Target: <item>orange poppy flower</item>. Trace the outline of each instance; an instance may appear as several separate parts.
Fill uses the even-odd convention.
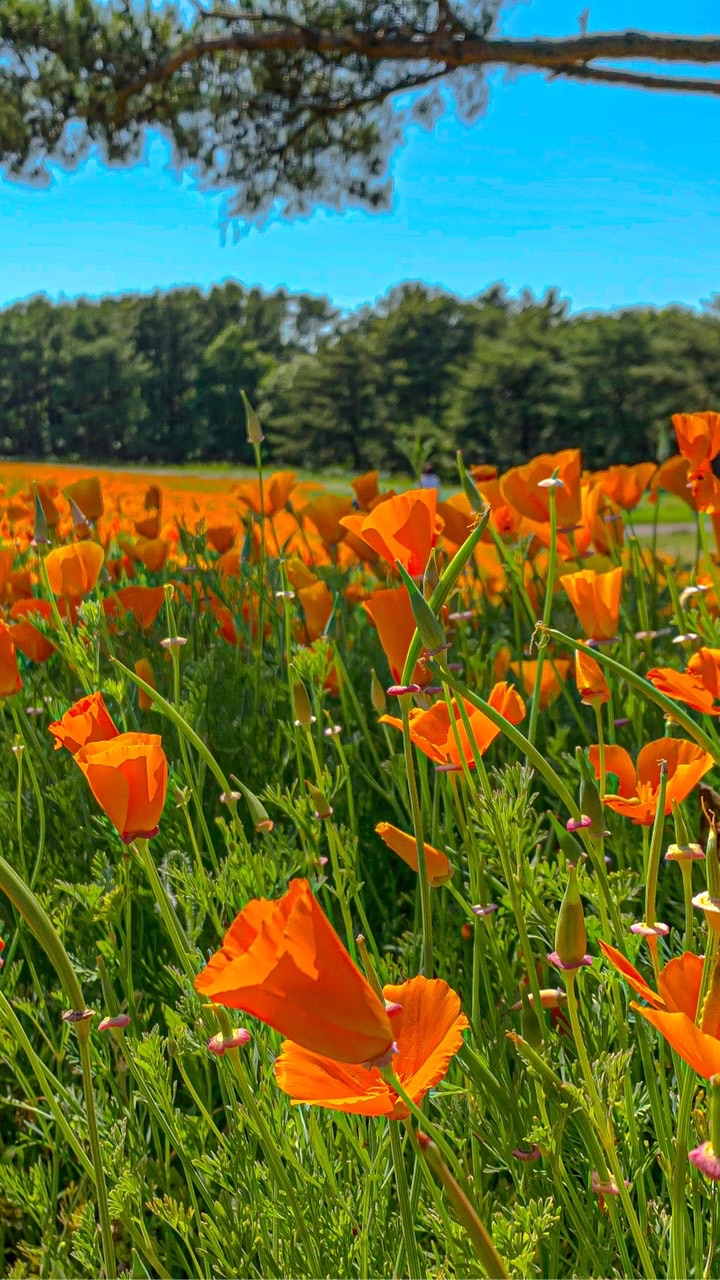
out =
[[[442,538],[453,548],[459,548],[466,540],[470,534],[475,523],[477,515],[464,492],[454,495],[446,501],[437,503],[437,514],[443,520]]]
[[[150,515],[138,521],[133,522],[135,530],[139,538],[143,539],[154,540],[159,537],[160,529],[160,511],[155,511]]]
[[[374,829],[386,845],[417,873],[419,868],[415,836],[405,833],[393,825],[382,821]],[[428,843],[424,843],[425,859],[428,881],[431,887],[439,887],[453,877],[453,869],[446,855]]]
[[[379,495],[379,470],[374,470],[357,477],[351,482],[351,486],[355,492],[360,509],[368,512]]]
[[[635,825],[653,825],[660,787],[660,763],[664,760],[667,764],[668,776],[666,794],[665,815],[670,814],[673,801],[679,804],[685,800],[697,783],[714,765],[713,757],[693,742],[683,739],[663,738],[649,743],[640,751],[637,760],[637,771],[628,752],[620,746],[608,744],[605,748],[605,765],[607,774],[612,774],[618,778],[620,792],[616,795],[605,795],[602,799],[608,808],[631,819]],[[594,744],[589,750],[589,759],[598,780],[600,776],[599,748]]]
[[[317,639],[325,630],[332,615],[334,603],[333,595],[324,581],[318,580],[312,585],[299,589],[297,594],[305,615],[305,624],[307,636],[310,641]]]
[[[94,692],[78,701],[69,708],[60,719],[50,724],[47,729],[55,739],[55,750],[65,747],[74,755],[83,747],[91,743],[105,741],[117,737],[119,733],[105,704],[102,693]]]
[[[272,517],[285,508],[295,485],[297,477],[295,471],[278,471],[271,474],[264,479],[263,485],[262,502],[259,481],[255,480],[242,481],[235,485],[233,491],[239,502],[248,507],[258,516],[264,510],[264,516]]]
[[[627,511],[635,508],[648,488],[657,470],[657,465],[653,461],[630,466],[621,464],[612,466],[594,476],[594,481],[605,495],[621,509]]]
[[[67,486],[64,491],[65,495],[73,501],[87,520],[96,521],[102,517],[104,510],[104,502],[100,481],[94,477],[88,477],[76,481]]]
[[[687,673],[700,680],[704,687],[713,694],[714,698],[720,698],[720,649],[703,646],[690,658],[686,668]]]
[[[610,701],[610,690],[601,668],[594,658],[580,651],[575,652],[575,680],[582,702],[592,706],[600,706]]]
[[[114,618],[122,611],[133,616],[138,626],[143,630],[148,630],[156,620],[165,602],[165,592],[163,587],[129,586],[118,589],[113,596],[108,596],[103,602],[104,611],[107,617]]]
[[[455,734],[446,702],[442,699],[427,710],[416,708],[410,711],[410,736],[412,743],[439,766],[460,769],[462,765]],[[525,714],[525,706],[516,688],[502,681],[494,686],[486,701],[512,724],[519,724]],[[465,700],[464,706],[467,713],[478,753],[483,756],[501,730],[490,719]],[[474,767],[473,753],[457,702],[453,700],[453,713],[464,758],[470,768]],[[385,715],[380,718],[380,723],[388,723],[401,730],[403,726],[400,718]]]
[[[221,555],[226,553],[230,550],[234,543],[236,535],[235,527],[231,525],[208,527],[206,533],[206,537],[207,541],[212,548]]]
[[[469,1024],[461,1009],[459,997],[444,981],[419,976],[400,984],[384,986],[383,995],[389,1004],[402,1006],[402,1011],[392,1020],[396,1035],[397,1052],[392,1065],[403,1088],[416,1104],[445,1077],[451,1060],[462,1046],[463,1032]],[[297,1103],[307,1103],[338,1111],[366,1116],[385,1116],[394,1120],[406,1119],[410,1112],[376,1067],[345,1064],[285,1041],[275,1065],[275,1075],[279,1087]]]
[[[601,941],[600,946],[605,956],[633,988],[652,1007],[646,1008],[633,1003],[632,1007],[657,1029],[684,1060],[701,1076],[708,1080],[720,1072],[720,1017],[715,1016],[709,1029],[702,1029],[696,1025],[697,1009],[701,986],[703,959],[689,952],[671,960],[658,974],[658,993],[654,992],[634,966],[612,947]]]
[[[650,502],[657,502],[659,491],[667,491],[682,499],[692,508],[696,510],[696,505],[690,489],[689,465],[687,460],[681,453],[670,457],[663,462],[652,478],[650,484]]]
[[[141,538],[135,545],[136,558],[148,571],[153,573],[158,572],[164,567],[169,549],[169,543],[165,540],[158,538]]]
[[[389,1052],[395,1036],[388,1013],[364,976],[360,973],[314,897],[307,880],[294,879],[280,900],[255,899],[247,904],[230,927],[219,950],[195,980],[196,990],[216,1003],[241,1010],[260,1019],[302,1047],[341,1062],[377,1061]]]
[[[598,573],[592,569],[562,576],[561,583],[587,637],[596,640],[611,640],[617,635],[622,584],[622,568],[618,567],[606,573]]]
[[[127,844],[138,838],[149,839],[157,834],[166,796],[168,767],[160,736],[140,733],[123,733],[104,741],[93,741],[76,751],[74,758],[84,774],[96,800],[116,828],[123,842]]]
[[[37,484],[37,496],[41,506],[49,529],[55,529],[59,520],[60,514],[53,500],[53,496],[50,491],[50,487],[44,484]]]
[[[20,691],[22,684],[17,662],[16,650],[11,631],[4,622],[0,622],[0,697],[9,697]]]
[[[52,614],[52,607],[49,601],[34,598],[17,600],[10,611],[12,639],[17,648],[27,657],[38,664],[48,660],[55,651],[55,646],[29,619],[29,615],[38,615],[48,622]]]
[[[135,662],[135,670],[136,674],[155,690],[156,684],[153,668],[148,660],[144,658],[141,658]],[[137,691],[139,708],[144,711],[149,711],[153,709],[154,704],[152,698],[142,689],[138,686]]]
[[[699,677],[689,672],[679,672],[673,668],[655,668],[648,672],[646,678],[657,689],[669,697],[689,705],[692,709],[705,714],[714,715],[720,714],[720,707],[715,707],[715,695],[707,688]]]
[[[374,591],[364,603],[363,607],[378,631],[379,639],[388,661],[393,680],[396,684],[400,682],[409,647],[416,629],[416,624],[407,590],[403,587]],[[417,663],[411,681],[423,687],[433,679],[425,664]]]
[[[502,495],[500,481],[496,478],[497,474],[495,468],[482,469],[495,471],[495,476],[487,477],[477,477],[474,472],[475,482],[482,497],[491,508],[490,523],[501,536],[508,537],[521,531],[525,518],[516,508],[508,503]],[[491,536],[487,530],[484,539],[489,540]]]
[[[342,518],[351,514],[353,507],[353,502],[351,498],[336,494],[327,493],[318,495],[303,509],[303,516],[311,521],[315,526],[324,544],[328,547],[334,546],[345,537],[346,531],[341,523]]]
[[[102,547],[94,541],[82,541],[51,550],[45,558],[45,566],[51,591],[57,596],[83,597],[95,587],[104,562],[104,552]]]
[[[372,550],[393,566],[399,560],[411,576],[418,577],[424,572],[430,553],[437,539],[436,517],[437,495],[436,490],[412,490],[393,497],[375,507],[364,519],[358,530],[353,525],[353,517],[345,517],[340,523],[358,534]]]
[[[572,662],[568,659],[554,659],[550,661],[547,657],[544,662],[541,674],[539,708],[544,711],[557,699],[562,691],[562,685],[568,678]],[[531,697],[534,691],[538,665],[537,660],[524,659],[521,665],[517,660],[509,664],[509,668],[521,682],[526,696]]]
[[[681,454],[687,459],[691,471],[697,471],[702,464],[711,462],[720,451],[720,413],[710,411],[693,414],[675,414],[672,420]]]
[[[555,489],[558,528],[563,529],[573,528],[579,522],[581,511],[581,484],[582,466],[580,449],[569,449],[553,454],[539,455],[526,464],[511,469],[500,479],[500,491],[504,501],[528,519],[541,524],[549,523],[550,490],[541,483],[550,479],[555,471],[562,484]]]

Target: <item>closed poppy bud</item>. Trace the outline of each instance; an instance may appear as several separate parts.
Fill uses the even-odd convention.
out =
[[[119,732],[112,719],[100,692],[94,692],[71,706],[60,719],[50,724],[48,730],[55,740],[55,750],[64,746],[74,755],[83,747],[93,742],[104,741],[117,737]]]
[[[319,820],[325,820],[332,816],[333,810],[323,792],[312,784],[309,780],[306,780],[306,786],[309,792],[315,807],[315,817]]]
[[[433,549],[429,557],[423,578],[423,595],[425,600],[429,601],[438,585],[440,580],[435,553]]]
[[[127,844],[138,838],[149,839],[157,834],[166,796],[168,767],[160,736],[140,733],[124,733],[105,742],[92,742],[78,751],[74,758],[86,777],[95,798],[118,831],[123,842]]]
[[[251,404],[243,388],[240,393],[245,411],[245,417],[247,437],[248,443],[257,446],[261,445],[264,439],[262,427],[258,414]]]
[[[374,710],[380,715],[383,714],[386,708],[386,696],[385,691],[373,667],[371,671],[371,699]]]
[[[296,726],[309,729],[316,719],[312,712],[310,700],[304,685],[299,679],[295,678],[292,684],[292,696],[294,716]]]
[[[473,480],[468,473],[465,467],[462,451],[458,451],[456,455],[459,474],[463,491],[473,510],[477,513],[489,512],[488,505]]]
[[[574,969],[590,962],[586,955],[587,939],[582,903],[579,893],[575,866],[571,862],[568,866],[568,881],[565,892],[559,911],[555,935],[555,950],[550,958],[563,969]]]
[[[18,668],[16,651],[11,632],[5,623],[0,622],[0,697],[9,697],[18,692],[22,687],[22,682]]]
[[[41,500],[37,485],[34,485],[34,524],[33,541],[35,545],[49,544],[49,539],[48,522],[43,504]]]
[[[49,552],[44,562],[51,591],[57,596],[74,597],[82,597],[92,590],[96,584],[104,561],[104,552],[102,547],[94,541],[85,541],[54,549]]]
[[[534,1048],[539,1048],[543,1042],[543,1037],[539,1021],[528,996],[526,984],[522,983],[520,991],[521,1017],[521,1033],[524,1039]]]
[[[135,664],[135,671],[137,675],[155,690],[156,684],[153,668],[147,659],[141,658]],[[148,711],[152,709],[154,704],[152,699],[142,688],[138,687],[138,705],[142,711]]]
[[[590,774],[582,749],[578,748],[576,752],[581,771],[581,777],[579,797],[579,806],[582,815],[591,819],[591,824],[587,827],[588,835],[594,839],[601,839],[605,834],[605,827],[603,806],[597,785]]]
[[[592,706],[597,707],[610,701],[610,691],[600,666],[594,658],[578,650],[575,654],[575,677],[577,688],[583,703]]]
[[[407,589],[417,630],[422,644],[427,653],[433,654],[447,647],[445,633],[441,623],[436,617],[427,601],[401,563],[397,560],[396,564]]]

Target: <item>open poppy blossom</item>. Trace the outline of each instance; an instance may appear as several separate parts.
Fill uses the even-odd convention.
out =
[[[417,627],[408,591],[403,587],[374,591],[362,605],[377,629],[379,638],[386,656],[394,683],[399,684],[409,647]],[[431,682],[432,675],[424,664],[417,662],[410,682],[423,686]]]
[[[462,1046],[463,1032],[469,1024],[461,1009],[459,997],[444,981],[419,976],[400,984],[384,986],[382,995],[391,1006],[400,1005],[401,1010],[392,1021],[398,1051],[391,1064],[403,1088],[416,1104],[444,1078],[453,1057]],[[295,1101],[363,1116],[385,1116],[394,1120],[406,1119],[410,1111],[376,1067],[346,1064],[307,1050],[295,1043],[285,1040],[275,1066],[277,1085]]]
[[[56,548],[48,553],[44,562],[50,588],[55,596],[74,597],[81,597],[93,590],[99,577],[104,561],[104,550],[97,542],[87,540]]]
[[[108,618],[114,618],[123,613],[133,616],[138,626],[143,630],[148,630],[157,618],[165,602],[165,592],[163,587],[137,586],[131,585],[119,589],[110,596],[106,597],[103,603],[105,613]]]
[[[660,691],[702,713],[713,715],[720,715],[720,706],[715,704],[720,697],[720,649],[702,647],[691,658],[686,667],[685,672],[679,672],[672,668],[655,668],[647,673],[647,679]]]
[[[346,531],[340,522],[344,517],[351,514],[353,507],[352,498],[341,495],[328,493],[329,494],[318,494],[303,510],[303,517],[312,521],[326,547],[334,547],[345,537]]]
[[[596,641],[613,639],[617,633],[622,585],[622,568],[618,567],[606,573],[598,573],[593,570],[585,570],[561,577],[561,583],[587,637]]]
[[[344,517],[340,523],[359,536],[379,556],[392,565],[399,561],[411,576],[418,577],[423,574],[438,535],[436,490],[413,490],[392,497],[375,506],[358,526],[357,517]]]
[[[213,1002],[251,1014],[311,1052],[322,1054],[338,1062],[355,1063],[381,1060],[389,1053],[396,1035],[385,1007],[354,963],[317,902],[306,879],[294,879],[283,897],[277,900],[255,899],[245,906],[226,933],[222,946],[195,980],[195,989]]]
[[[86,777],[95,798],[117,830],[123,842],[128,844],[137,839],[149,839],[157,834],[166,796],[168,767],[160,736],[140,733],[123,733],[104,741],[92,741],[75,752],[74,759]]]
[[[621,509],[627,511],[635,508],[648,488],[658,468],[656,463],[649,462],[630,465],[619,464],[612,466],[596,475],[595,482],[604,494]]]
[[[618,778],[620,792],[616,795],[606,794],[602,800],[608,808],[630,819],[637,825],[653,825],[660,788],[660,765],[663,760],[667,765],[667,778],[665,814],[671,813],[673,802],[682,803],[700,780],[714,765],[713,757],[696,744],[686,739],[663,738],[649,743],[639,752],[636,769],[629,754],[623,747],[608,744],[605,748],[605,772]],[[600,779],[600,757],[598,745],[589,747],[589,759],[597,778]]]
[[[0,621],[0,697],[9,697],[18,692],[22,687],[22,681],[18,667],[16,649],[11,630],[5,623]]]
[[[119,733],[106,706],[102,693],[94,692],[78,701],[69,708],[60,719],[50,724],[48,730],[55,740],[55,750],[65,747],[74,755],[83,747],[94,742],[102,742],[117,737]]]
[[[460,769],[463,765],[446,701],[441,700],[425,711],[415,707],[410,713],[410,736],[412,743],[439,766]],[[487,700],[490,705],[512,724],[519,724],[525,715],[525,704],[516,689],[503,681],[494,686]],[[482,756],[501,731],[497,725],[466,700],[464,705],[478,752]],[[459,705],[454,699],[452,705],[457,734],[465,761],[470,768],[474,767],[473,751],[462,719]],[[402,730],[402,719],[386,715],[379,720]]]
[[[511,469],[502,476],[499,483],[501,495],[505,502],[529,520],[541,524],[547,524],[550,519],[550,489],[546,485],[556,472],[560,484],[554,489],[558,529],[572,529],[578,523],[581,513],[581,486],[582,468],[581,453],[579,449],[567,449],[554,454],[543,454],[537,456],[527,463]]]
[[[604,955],[632,987],[652,1007],[646,1008],[634,1003],[632,1007],[657,1029],[682,1058],[701,1076],[708,1080],[720,1072],[720,1015],[717,1010],[708,1009],[709,1015],[706,1026],[704,1012],[699,1027],[696,1022],[704,963],[702,957],[689,952],[671,960],[659,973],[657,993],[653,990],[634,966],[613,947],[601,940],[600,946]]]
[[[235,496],[240,503],[259,515],[263,513],[268,519],[284,509],[296,484],[297,474],[293,471],[275,471],[265,478],[261,495],[260,484],[258,480],[239,481],[234,487]]]
[[[86,477],[73,482],[64,489],[65,496],[73,501],[86,520],[95,522],[102,517],[104,510],[104,503],[102,489],[100,482],[96,477]]]
[[[389,823],[381,822],[374,829],[387,846],[417,873],[419,869],[417,846],[414,835],[406,833]],[[446,855],[428,843],[424,843],[425,861],[428,881],[431,887],[439,887],[453,877],[453,869]]]
[[[555,701],[562,691],[562,686],[570,674],[571,662],[567,659],[555,658],[551,661],[546,657],[541,673],[539,705],[540,710],[545,710]],[[516,661],[510,663],[508,668],[520,680],[526,696],[531,697],[535,687],[538,664],[538,659],[523,659],[522,665]]]
[[[52,607],[49,601],[36,598],[18,600],[13,605],[10,613],[11,631],[14,644],[29,659],[37,663],[44,663],[55,653],[55,646],[47,637],[31,620],[33,615],[41,617],[47,623],[52,615]]]
[[[720,483],[712,470],[712,463],[720,451],[720,414],[716,412],[703,412],[694,414],[675,414],[672,420],[681,454],[687,460],[689,486],[695,504],[699,510],[712,513],[720,510]]]

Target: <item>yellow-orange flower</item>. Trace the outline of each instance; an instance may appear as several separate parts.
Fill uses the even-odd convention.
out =
[[[663,738],[649,743],[639,752],[636,769],[628,752],[620,746],[608,744],[605,748],[605,770],[619,779],[619,793],[615,795],[607,794],[602,798],[606,806],[616,812],[631,819],[635,825],[651,825],[654,821],[660,787],[660,765],[663,760],[667,765],[667,780],[665,810],[667,816],[671,811],[673,802],[682,803],[700,780],[714,765],[713,757],[696,744],[685,739]],[[598,745],[589,748],[589,758],[597,778],[600,779],[600,755]]]
[[[154,690],[156,689],[156,682],[153,669],[149,661],[145,658],[141,658],[135,662],[135,672],[142,679]],[[144,711],[152,710],[154,704],[152,699],[142,688],[138,687],[137,691],[139,708]]]
[[[608,640],[614,638],[617,633],[622,585],[622,569],[618,567],[606,573],[598,573],[592,569],[562,576],[561,583],[587,637],[596,640]]]
[[[544,711],[555,701],[562,691],[562,685],[568,678],[572,664],[569,659],[546,658],[541,671],[539,708]],[[533,696],[537,674],[538,660],[523,659],[522,664],[514,660],[508,667],[520,681],[527,697]]]
[[[457,769],[462,768],[458,739],[465,763],[474,768],[473,752],[457,701],[452,701],[455,729],[451,721],[447,705],[442,699],[427,710],[415,708],[410,712],[410,736],[412,743],[439,766]],[[502,681],[494,686],[487,700],[488,704],[512,724],[518,724],[525,716],[525,706],[517,690]],[[497,725],[466,700],[464,704],[478,754],[483,755],[501,731]],[[403,726],[400,718],[385,715],[379,719],[381,723],[387,723],[401,730]]]
[[[51,590],[55,596],[82,597],[95,587],[104,562],[104,552],[102,547],[94,541],[83,541],[54,549],[48,553],[44,561]]]
[[[627,511],[635,508],[650,485],[657,470],[657,464],[650,462],[630,466],[621,464],[612,466],[594,477],[594,481],[605,495],[620,508]]]
[[[214,1002],[244,1011],[260,1019],[304,1048],[342,1062],[354,1063],[379,1060],[388,1052],[395,1037],[385,1006],[355,965],[315,899],[306,880],[292,880],[285,895],[275,902],[259,898],[248,903],[231,925],[221,947],[195,981],[196,990]]]
[[[124,733],[104,741],[94,741],[80,748],[75,754],[74,759],[86,777],[95,798],[117,830],[124,844],[140,838],[149,839],[157,834],[166,796],[168,767],[160,736],[140,733]]]
[[[52,615],[52,607],[49,601],[33,598],[17,600],[13,605],[10,613],[12,638],[15,645],[26,657],[37,663],[42,663],[48,660],[55,651],[55,646],[30,620],[33,615],[42,617],[47,623]]]
[[[105,613],[107,617],[114,618],[122,611],[133,616],[141,630],[148,630],[157,618],[165,600],[164,587],[130,586],[118,589],[112,596],[107,596],[103,603]]]
[[[386,655],[394,683],[399,683],[407,656],[408,650],[416,629],[416,624],[408,592],[404,587],[374,591],[364,603],[363,607],[377,629],[381,645]],[[423,686],[429,683],[432,677],[425,664],[417,663],[412,678],[413,682]]]
[[[459,997],[444,981],[419,976],[400,984],[384,986],[383,996],[390,1005],[402,1007],[393,1020],[397,1049],[392,1065],[404,1090],[416,1105],[446,1074],[451,1060],[462,1046],[462,1034],[469,1024],[461,1009]],[[278,1086],[297,1103],[307,1103],[338,1111],[367,1116],[386,1116],[394,1121],[406,1118],[410,1110],[385,1080],[378,1068],[344,1064],[285,1040],[274,1069]]]
[[[389,823],[381,822],[374,829],[386,845],[417,873],[419,869],[417,846],[414,835],[406,833]],[[431,887],[439,887],[453,877],[453,869],[446,855],[428,843],[424,842],[425,860],[428,881]]]
[[[69,708],[60,719],[50,724],[48,730],[55,740],[55,750],[64,746],[74,755],[83,747],[94,742],[105,741],[118,736],[119,732],[112,719],[104,701],[102,693],[94,692],[78,701]]]
[[[542,482],[550,480],[556,471],[561,484],[555,488],[557,521],[559,529],[571,529],[579,522],[581,511],[581,483],[582,467],[580,449],[567,449],[554,454],[539,455],[526,464],[511,469],[500,480],[500,491],[504,501],[529,520],[542,524],[549,523],[550,491]]]
[[[0,622],[0,697],[9,697],[18,692],[22,687],[22,682],[18,668],[16,650],[11,631],[4,622]]]
[[[610,691],[600,666],[594,658],[578,650],[575,654],[575,680],[582,702],[592,706],[600,706],[610,701]]]
[[[64,491],[65,495],[72,500],[87,520],[96,521],[102,517],[104,510],[103,496],[100,481],[95,477],[87,477],[76,481],[67,486]]]
[[[412,490],[388,499],[376,506],[357,528],[355,517],[343,517],[341,524],[361,537],[373,551],[394,566],[396,561],[400,561],[411,576],[417,577],[423,573],[437,537],[436,517],[437,495],[435,490]]]

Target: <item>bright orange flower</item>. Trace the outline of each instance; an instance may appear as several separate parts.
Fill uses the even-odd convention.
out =
[[[325,630],[332,615],[334,602],[333,596],[324,580],[318,580],[312,585],[299,589],[297,594],[305,615],[305,624],[307,635],[310,641],[317,639]]]
[[[128,586],[118,589],[113,596],[109,596],[102,602],[107,617],[114,618],[122,611],[133,616],[141,630],[148,630],[153,624],[162,609],[165,599],[164,587]]]
[[[165,565],[169,549],[169,543],[165,540],[158,538],[147,539],[143,538],[138,540],[135,547],[136,557],[149,572],[159,572]]]
[[[581,481],[582,467],[580,449],[569,449],[553,454],[539,455],[526,464],[511,469],[500,479],[500,492],[505,502],[530,520],[543,524],[549,523],[550,490],[541,483],[550,479],[555,471],[562,484],[555,488],[558,529],[571,529],[579,522],[581,511]]]
[[[248,507],[258,515],[264,510],[265,516],[272,517],[285,508],[296,483],[297,477],[295,471],[278,471],[271,474],[264,479],[263,485],[262,502],[259,481],[255,480],[242,481],[234,486],[234,492],[239,502]]]
[[[703,646],[694,653],[688,663],[686,669],[687,673],[697,678],[703,685],[716,698],[720,698],[720,649]]]
[[[355,492],[360,510],[369,511],[379,495],[379,478],[380,474],[377,469],[355,478],[351,483],[352,487]]]
[[[388,661],[393,680],[396,684],[400,682],[409,647],[416,629],[416,624],[407,590],[403,587],[374,591],[365,602],[363,607],[377,629],[380,641]],[[425,687],[433,679],[425,664],[417,663],[411,681]]]
[[[461,1011],[459,996],[443,981],[419,976],[400,984],[384,986],[383,995],[389,1004],[402,1006],[402,1010],[393,1021],[398,1052],[391,1062],[401,1084],[416,1105],[446,1074],[451,1060],[462,1046],[463,1032],[470,1023]],[[394,1120],[405,1119],[409,1113],[407,1106],[384,1080],[378,1068],[344,1064],[310,1051],[290,1041],[284,1041],[275,1066],[275,1075],[279,1087],[297,1103],[307,1103],[338,1111],[367,1116],[386,1116]]]
[[[669,457],[663,462],[652,478],[650,485],[650,502],[657,502],[659,491],[667,491],[682,499],[692,508],[696,510],[696,505],[690,489],[689,466],[687,459],[680,454]]]
[[[72,705],[59,720],[50,724],[47,729],[55,739],[55,751],[65,746],[74,756],[82,747],[95,742],[103,742],[118,736],[119,732],[112,719],[100,692],[94,692]]]
[[[710,411],[693,414],[675,414],[672,420],[681,454],[687,459],[691,471],[697,471],[702,464],[711,462],[720,451],[720,413]]]
[[[507,537],[519,533],[526,518],[516,508],[508,503],[501,492],[501,485],[495,468],[486,468],[482,470],[494,471],[494,476],[478,477],[473,470],[476,485],[482,497],[491,508],[490,523],[500,535]],[[486,531],[484,538],[489,540],[490,534]]]
[[[353,507],[353,502],[351,498],[336,494],[328,493],[318,494],[303,510],[303,516],[311,520],[317,529],[324,544],[328,547],[334,546],[345,537],[346,532],[341,523],[342,518],[351,514]]]
[[[16,650],[12,635],[11,629],[7,627],[5,623],[0,621],[0,697],[9,697],[20,691],[22,684],[17,662]]]
[[[207,541],[212,548],[221,555],[229,551],[234,543],[236,535],[236,530],[234,526],[230,525],[225,525],[206,528],[206,537]]]
[[[138,521],[134,521],[134,527],[139,539],[155,540],[159,537],[160,529],[160,511],[155,511],[150,515]]]
[[[94,477],[89,477],[75,481],[67,486],[64,491],[65,495],[72,499],[87,520],[96,521],[102,517],[104,510],[103,496],[100,481]]]
[[[610,701],[610,690],[601,668],[594,658],[578,650],[575,654],[575,680],[582,702],[592,706],[600,706]]]
[[[682,1058],[701,1076],[708,1080],[720,1072],[720,1018],[716,1013],[706,1029],[696,1025],[697,1009],[702,979],[703,959],[689,952],[671,960],[658,974],[658,993],[654,992],[635,967],[610,945],[601,941],[600,946],[606,957],[640,996],[651,1005],[649,1009],[633,1003],[632,1007],[657,1029]]]
[[[568,678],[571,667],[570,659],[545,658],[541,674],[539,708],[544,711],[555,701],[562,691],[562,685]],[[531,697],[534,691],[538,664],[537,660],[523,659],[522,665],[516,661],[510,663],[509,669],[520,679],[526,696]]]
[[[216,1003],[251,1014],[314,1053],[322,1053],[339,1062],[377,1061],[387,1054],[396,1036],[384,1005],[354,963],[314,897],[307,880],[294,879],[280,900],[255,899],[247,904],[230,927],[219,950],[195,980],[196,990]]]
[[[135,670],[136,674],[155,690],[157,688],[153,669],[149,661],[145,658],[141,658],[135,662]],[[137,691],[139,708],[144,711],[149,711],[153,709],[154,704],[152,699],[142,688],[138,687]]]
[[[396,561],[400,561],[411,576],[418,577],[423,573],[437,537],[436,520],[437,494],[435,490],[412,490],[393,497],[375,507],[371,513],[365,517],[359,529],[360,536],[377,554],[394,566]],[[341,522],[346,527],[357,533],[352,523],[354,517],[345,517]]]
[[[687,671],[683,673],[673,668],[655,668],[648,672],[646,677],[652,685],[667,696],[688,705],[693,709],[702,713],[712,715],[720,714],[720,707],[716,707],[714,694],[707,689],[701,679]]]
[[[620,792],[616,795],[604,795],[603,800],[607,807],[631,820],[636,825],[653,825],[660,786],[660,765],[663,760],[667,763],[668,778],[666,792],[665,815],[670,814],[673,801],[680,803],[685,800],[697,783],[714,765],[713,757],[696,744],[684,739],[663,738],[649,743],[639,752],[636,769],[628,752],[620,746],[608,744],[605,748],[605,765],[607,774],[612,774],[618,778]],[[589,759],[598,779],[600,776],[599,748],[594,744],[589,750]]]
[[[49,529],[55,529],[59,520],[60,514],[53,500],[53,495],[50,490],[50,486],[43,484],[37,484],[37,494]]]
[[[620,508],[627,511],[635,508],[648,488],[657,470],[657,464],[650,462],[631,465],[615,465],[599,473],[594,477],[594,481],[605,495]]]
[[[104,552],[102,547],[94,541],[83,541],[51,550],[44,560],[50,588],[55,596],[82,597],[91,591],[96,584],[104,562]]]
[[[382,821],[374,829],[386,845],[417,873],[419,868],[415,836],[402,831],[393,825]],[[424,843],[425,859],[428,881],[431,887],[439,887],[453,877],[453,869],[446,855],[428,843]]]
[[[437,503],[437,513],[443,522],[442,538],[453,548],[458,548],[466,541],[475,523],[477,516],[466,495],[462,492],[454,495],[446,501]]]
[[[562,576],[561,582],[587,637],[596,640],[608,640],[614,638],[617,632],[622,584],[622,568],[618,567],[606,573],[598,573],[592,569]]]
[[[410,713],[410,737],[413,744],[438,765],[458,769],[462,767],[455,733],[446,702],[441,699],[426,711],[415,707]],[[519,724],[525,714],[525,705],[514,686],[501,682],[494,686],[487,700],[488,704],[512,724]],[[483,755],[501,731],[492,721],[466,700],[464,704],[478,753]],[[473,753],[457,702],[452,701],[453,713],[464,758],[470,768],[474,767]],[[388,723],[402,731],[402,719],[386,715],[380,718],[380,723]]]
[[[48,622],[52,614],[52,607],[49,601],[34,598],[17,600],[10,611],[12,639],[17,648],[27,657],[38,664],[48,660],[55,651],[55,646],[30,620],[29,615],[38,615]]]
[[[127,844],[138,838],[149,839],[157,834],[166,796],[168,767],[160,736],[140,733],[124,733],[105,741],[94,741],[80,748],[73,757],[84,774],[96,800],[116,828],[123,842]]]

